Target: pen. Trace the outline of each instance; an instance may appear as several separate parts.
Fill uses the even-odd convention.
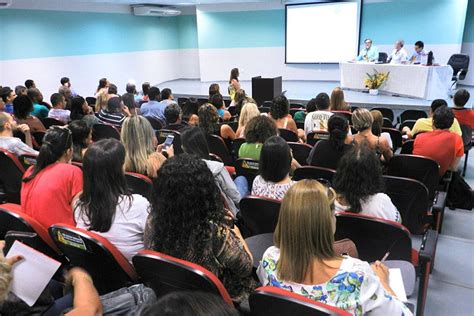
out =
[[[386,252],[382,259],[381,260],[382,263],[387,259],[390,254],[390,252]]]

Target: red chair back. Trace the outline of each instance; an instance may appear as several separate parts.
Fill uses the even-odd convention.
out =
[[[47,117],[48,118],[42,118],[41,121],[46,129],[47,129],[52,126],[63,126],[66,124],[56,119]]]
[[[20,162],[18,158],[12,153],[0,147],[0,183],[3,187],[5,195],[5,199],[7,202],[19,204],[20,202],[20,195],[23,173],[24,175],[25,170],[23,166]]]
[[[220,157],[224,164],[224,165],[229,166],[233,166],[234,162],[232,157],[223,139],[220,137],[216,135],[207,134],[206,137],[209,148],[210,153],[212,153]]]
[[[288,129],[280,128],[278,129],[279,133],[280,138],[281,137],[288,142],[298,142],[299,139],[298,138],[297,134],[293,131]]]
[[[105,124],[95,124],[92,129],[92,138],[94,142],[96,142],[102,139],[106,139],[111,138],[115,139],[120,140],[120,133],[117,128],[111,125]]]
[[[336,172],[335,170],[327,168],[312,166],[304,166],[296,169],[293,176],[293,180],[298,181],[304,179],[314,179],[312,180],[324,179],[331,183]]]
[[[316,131],[309,133],[307,136],[307,144],[312,145],[310,146],[315,146],[316,143],[320,140],[325,140],[329,139],[329,133],[326,131]]]
[[[240,200],[240,216],[244,226],[248,229],[249,235],[245,237],[250,237],[250,236],[274,232],[278,219],[281,203],[281,201],[254,196],[248,196]]]
[[[161,121],[155,118],[151,117],[144,116],[150,123],[152,127],[155,131],[157,131],[163,128],[163,125]]]
[[[150,200],[152,195],[153,187],[153,183],[151,179],[144,175],[130,172],[125,172],[125,176],[127,183],[128,188],[132,194],[139,194]]]
[[[294,159],[301,165],[303,166],[308,165],[307,160],[311,151],[314,148],[310,145],[296,142],[287,142],[290,147],[292,151]]]

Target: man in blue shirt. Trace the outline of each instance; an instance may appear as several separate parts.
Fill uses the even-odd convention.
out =
[[[160,92],[159,88],[155,87],[151,87],[148,93],[149,98],[149,102],[143,104],[140,108],[140,113],[142,116],[155,118],[161,122],[165,126],[166,120],[164,115],[164,111],[167,105],[161,102],[159,102],[160,98]]]
[[[365,46],[364,47],[361,51],[359,55],[356,59],[358,61],[369,61],[371,62],[378,61],[379,55],[378,48],[372,45],[372,40],[370,39],[365,39],[364,42]]]
[[[14,91],[9,87],[4,87],[0,89],[0,97],[2,100],[4,104],[4,109],[1,111],[4,111],[10,114],[13,114],[13,100],[15,99],[16,95]]]
[[[415,51],[412,55],[410,59],[410,63],[426,64],[427,58],[427,54],[425,50],[424,49],[424,43],[421,41],[417,41],[415,44]]]

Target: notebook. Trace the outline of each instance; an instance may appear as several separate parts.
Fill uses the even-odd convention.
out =
[[[407,298],[403,280],[401,272],[401,269],[397,268],[392,268],[390,269],[389,270],[389,283],[390,287],[395,293],[399,300],[403,302],[408,302]]]

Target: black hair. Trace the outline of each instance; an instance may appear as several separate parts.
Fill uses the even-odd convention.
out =
[[[132,83],[127,83],[126,86],[126,92],[132,94],[136,94],[137,90],[136,92],[136,85]]]
[[[106,232],[110,230],[116,211],[117,205],[124,194],[131,203],[131,196],[128,192],[123,166],[125,159],[125,148],[118,140],[110,138],[111,139],[104,139],[92,144],[85,153],[83,161],[83,191],[80,197],[76,208],[81,210],[88,220],[89,230],[100,232]]]
[[[101,89],[106,87],[107,85],[107,78],[102,78],[99,80],[99,84],[97,90],[98,92]]]
[[[464,89],[459,89],[455,94],[453,98],[454,105],[458,107],[464,107],[465,105],[468,101],[470,97],[470,94],[468,90]]]
[[[148,96],[150,101],[154,101],[154,100],[158,101],[160,96],[160,89],[157,87],[151,87],[148,92]]]
[[[172,93],[171,89],[167,88],[164,88],[161,92],[161,100],[165,100],[169,99],[172,94]]]
[[[182,113],[183,120],[188,121],[193,114],[198,115],[199,103],[196,98],[192,97],[190,98],[189,98],[181,105],[182,107],[183,115]]]
[[[110,98],[107,103],[107,107],[106,108],[109,113],[114,113],[121,112],[122,103],[122,99],[120,96],[116,96],[111,98]]]
[[[0,89],[0,97],[2,98],[3,102],[7,102],[7,100],[11,92],[13,92],[13,91],[10,87],[6,86],[1,88]]]
[[[210,103],[216,107],[218,109],[220,109],[224,106],[223,99],[222,95],[220,93],[216,93],[209,99]]]
[[[209,149],[204,131],[199,127],[190,127],[185,129],[181,136],[181,141],[184,152],[194,155],[199,158],[204,159],[209,159]]]
[[[265,181],[278,182],[283,180],[289,173],[291,167],[292,157],[290,147],[284,139],[278,136],[272,136],[265,141],[261,150],[259,165],[259,172],[261,176]]]
[[[233,79],[234,79],[238,81],[239,81],[238,76],[239,78],[239,70],[238,68],[234,68],[231,70],[229,82],[230,84]]]
[[[116,94],[114,95],[118,94],[118,89],[116,85],[111,83],[112,84],[109,84],[108,90],[108,94]]]
[[[331,145],[338,150],[342,150],[345,144],[344,142],[347,136],[349,124],[348,120],[344,117],[340,115],[334,114],[329,118],[328,123],[329,140]]]
[[[142,85],[142,91],[144,96],[147,96],[150,88],[150,83],[148,82],[144,82]]]
[[[151,303],[147,303],[140,311],[140,316],[152,316],[157,315],[157,311],[159,311],[159,315],[166,316],[238,316],[239,314],[236,309],[228,305],[222,298],[212,293],[195,291],[191,292],[187,291],[175,291],[162,296],[157,300]]]
[[[41,92],[36,88],[29,88],[27,91],[27,96],[33,101],[31,102],[37,103],[41,101],[40,99],[41,97]]]
[[[272,100],[272,104],[270,108],[270,113],[273,119],[277,120],[285,117],[288,116],[289,112],[289,104],[288,100],[285,95],[281,95],[276,97]]]
[[[362,211],[360,202],[373,195],[384,191],[384,184],[382,174],[382,169],[378,158],[373,150],[366,143],[362,143],[344,154],[339,163],[338,168],[333,181],[333,186],[336,191],[344,197],[350,207],[349,212],[358,213]]]
[[[212,242],[216,228],[225,225],[225,213],[220,191],[211,172],[204,161],[192,155],[184,153],[166,160],[158,172],[157,176],[154,180],[154,193],[152,197],[151,227],[149,248],[185,260],[191,260],[197,264],[203,264],[209,255],[213,255]]]
[[[63,85],[71,81],[70,80],[68,77],[62,77],[60,80],[61,85]]]
[[[442,106],[435,110],[433,114],[433,126],[437,129],[443,130],[445,129],[449,129],[452,125],[454,121],[454,115],[453,111],[446,106]]]
[[[58,103],[62,102],[66,101],[65,100],[63,95],[59,93],[53,93],[50,98],[51,104],[54,108]]]
[[[327,110],[330,106],[330,99],[328,94],[326,93],[320,93],[316,96],[315,100],[316,104],[316,108],[319,110]]]
[[[268,117],[263,115],[260,115],[253,118],[246,124],[245,131],[245,138],[247,143],[263,143],[269,138],[273,136],[278,135],[278,130],[274,121]]]
[[[313,99],[309,100],[306,106],[306,109],[307,113],[313,112],[317,110],[316,101],[316,99],[315,98],[311,98]]]
[[[436,99],[432,101],[431,106],[431,112],[433,113],[439,108],[443,106],[448,106],[447,102],[443,99]]]
[[[212,105],[208,103],[200,106],[198,110],[199,124],[207,134],[213,134],[218,131],[220,131],[219,118],[216,108]]]
[[[73,156],[72,160],[78,162],[82,162],[82,150],[88,147],[86,143],[86,139],[90,136],[91,128],[87,124],[87,123],[81,120],[77,120],[68,124],[68,128],[72,131],[73,151]]]
[[[35,84],[33,80],[31,79],[27,79],[24,84],[27,89],[29,89],[35,86]]]
[[[422,41],[418,41],[413,45],[420,47],[420,48],[424,48],[424,43]]]
[[[86,115],[83,110],[83,105],[86,101],[83,97],[79,96],[77,96],[71,99],[71,112],[70,116],[71,120],[78,120],[82,119],[84,115]]]
[[[214,83],[209,86],[209,98],[211,98],[214,94],[219,93],[220,93],[220,88],[218,84],[216,83]]]
[[[25,86],[19,85],[15,87],[15,92],[17,96],[22,95],[26,92],[27,88]]]
[[[72,134],[70,129],[64,127],[52,126],[47,131],[44,136],[42,145],[41,146],[36,160],[36,164],[33,166],[33,170],[31,174],[23,179],[23,182],[28,182],[35,178],[38,173],[50,165],[58,161],[72,146]]]
[[[130,93],[128,92],[121,96],[121,97],[124,104],[130,109],[136,108],[137,106],[136,102],[135,101],[135,97],[133,93]]]
[[[165,118],[167,123],[170,124],[176,123],[178,120],[180,116],[181,112],[181,108],[175,103],[171,103],[165,108],[164,113]]]
[[[29,115],[30,112],[33,111],[33,105],[32,100],[27,96],[25,95],[21,95],[16,97],[13,101],[13,106],[14,114],[17,119],[26,119]]]

